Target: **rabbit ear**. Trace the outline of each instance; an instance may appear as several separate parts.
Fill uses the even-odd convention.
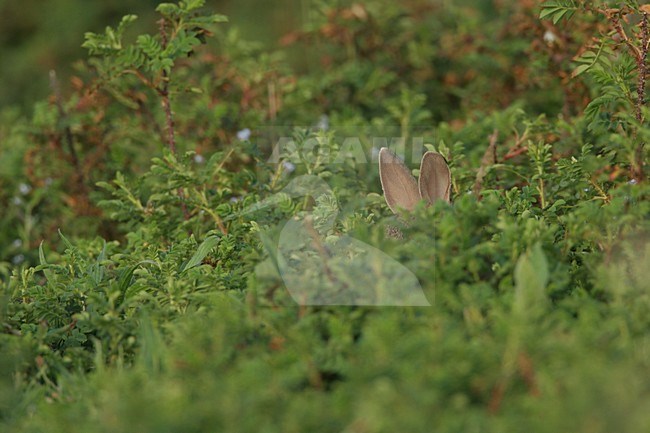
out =
[[[419,191],[422,198],[426,200],[431,204],[440,199],[450,202],[451,174],[447,163],[443,156],[434,152],[428,151],[423,156],[420,169],[419,182]]]
[[[407,210],[412,211],[421,199],[416,180],[401,160],[387,148],[383,147],[379,153],[379,167],[380,177],[385,199],[389,207],[394,213],[398,213],[398,208],[402,208]]]

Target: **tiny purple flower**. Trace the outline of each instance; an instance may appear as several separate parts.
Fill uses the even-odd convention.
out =
[[[549,45],[553,44],[557,39],[557,37],[552,31],[548,30],[544,33],[543,38],[544,42],[548,44]]]
[[[31,191],[31,187],[28,185],[24,183],[20,183],[18,188],[20,192],[22,195],[26,195]]]
[[[296,168],[294,164],[288,161],[284,161],[282,164],[284,170],[289,173],[291,173],[296,170],[294,169]]]
[[[245,128],[237,132],[237,138],[241,141],[246,141],[250,139],[251,134],[251,130],[249,128]]]

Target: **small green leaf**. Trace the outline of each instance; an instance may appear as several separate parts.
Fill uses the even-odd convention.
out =
[[[133,22],[137,20],[138,16],[134,14],[124,15],[117,29],[117,33],[121,36],[126,28]]]
[[[557,24],[569,11],[565,9],[566,10],[562,10],[555,14],[552,19],[553,24]]]
[[[217,23],[228,22],[228,17],[224,15],[217,14],[213,14],[208,17],[212,23]]]
[[[119,272],[118,289],[120,291],[120,295],[116,301],[116,305],[119,305],[123,303],[127,289],[131,286],[132,281],[132,277],[135,271],[139,267],[144,264],[150,264],[157,265],[157,263],[151,260],[143,260]]]
[[[160,3],[156,8],[156,12],[157,12],[166,17],[171,17],[179,15],[181,11],[179,7],[175,4],[171,3]]]
[[[43,242],[42,240],[39,246],[39,261],[41,265],[43,268],[42,269],[47,281],[51,283],[55,282],[54,274],[48,269],[47,268],[48,264],[45,258],[44,252],[43,249]]]
[[[190,260],[181,268],[181,272],[183,272],[199,265],[207,255],[213,247],[214,248],[219,242],[221,237],[215,236],[208,236],[199,246],[197,250]]]
[[[515,296],[513,308],[514,313],[520,316],[527,316],[541,304],[545,301],[545,290],[549,276],[547,260],[539,243],[523,254],[519,258],[514,271],[515,289]]]
[[[205,0],[186,0],[180,2],[181,7],[182,7],[185,12],[189,12],[199,8],[203,7],[205,3]]]
[[[561,10],[562,9],[554,4],[546,4],[542,6],[542,9],[539,16],[540,19],[543,19],[555,13],[559,10]]]
[[[106,241],[103,242],[103,247],[94,264],[89,267],[88,274],[92,281],[95,286],[99,285],[102,281],[104,277],[105,266],[101,263],[106,259]]]
[[[75,249],[73,245],[62,233],[60,229],[59,228],[58,233],[59,235],[68,249],[74,250]]]
[[[585,72],[589,69],[591,68],[592,64],[583,64],[581,65],[580,65],[572,72],[571,77],[574,78]]]

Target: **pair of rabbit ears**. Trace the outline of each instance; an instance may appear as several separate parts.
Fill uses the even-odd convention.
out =
[[[420,172],[418,181],[411,175],[410,171],[400,159],[392,152],[384,146],[379,153],[379,168],[381,183],[387,205],[394,213],[398,213],[398,209],[413,210],[419,201],[424,200],[430,205],[439,200],[450,202],[451,173],[448,165],[443,156],[435,152],[428,151],[423,155],[420,167]]]

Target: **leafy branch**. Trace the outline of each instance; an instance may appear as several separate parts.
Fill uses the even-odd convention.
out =
[[[648,25],[648,15],[650,11],[650,5],[639,6],[637,2],[627,1],[623,2],[616,8],[610,7],[607,2],[579,2],[571,0],[546,1],[541,7],[540,19],[549,19],[555,24],[564,19],[570,19],[577,11],[604,17],[610,30],[594,39],[598,48],[594,49],[588,48],[574,60],[579,64],[572,73],[573,78],[586,72],[590,73],[601,86],[600,95],[592,100],[585,110],[585,114],[594,120],[602,107],[611,106],[617,103],[633,108],[635,123],[625,120],[625,115],[621,116],[629,125],[634,137],[638,137],[637,131],[645,122],[643,111],[646,104],[647,57],[650,46],[650,35]],[[631,155],[630,177],[638,181],[644,180],[644,140],[634,138],[639,141]],[[622,56],[616,51],[619,45],[627,47]]]
[[[134,15],[125,15],[116,28],[107,27],[103,34],[89,32],[85,34],[85,41],[82,45],[91,55],[100,57],[104,62],[103,67],[99,72],[108,83],[123,75],[134,75],[145,87],[154,91],[160,99],[164,111],[167,134],[165,141],[170,151],[176,154],[176,146],[172,105],[172,95],[180,86],[174,82],[172,72],[180,59],[190,56],[196,48],[205,41],[205,37],[212,35],[210,28],[215,24],[227,21],[225,16],[217,14],[208,14],[198,11],[204,6],[205,0],[187,0],[174,3],[162,3],[155,10],[163,17],[158,21],[159,31],[157,35],[142,34],[137,37],[133,44],[124,43],[124,34],[128,27],[138,18]]]

